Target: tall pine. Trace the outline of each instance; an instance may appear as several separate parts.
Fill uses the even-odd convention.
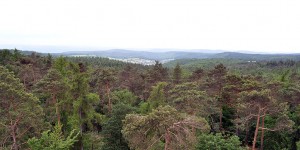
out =
[[[4,66],[0,66],[0,136],[0,142],[1,140],[4,147],[8,147],[15,150],[22,149],[25,147],[22,143],[26,142],[28,137],[33,136],[40,133],[41,129],[44,124],[42,118],[44,118],[42,109],[37,98],[30,93],[26,92],[24,85],[22,85],[19,79],[15,77],[13,73],[8,71]]]

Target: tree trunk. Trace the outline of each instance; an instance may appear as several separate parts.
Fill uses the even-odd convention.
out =
[[[259,105],[258,115],[257,113],[257,119],[255,132],[253,141],[252,146],[252,150],[255,150],[255,146],[256,144],[258,131],[259,127],[260,119],[260,115],[261,111],[260,113],[261,109]]]
[[[222,108],[220,109],[219,122],[219,129],[221,132],[223,128],[222,127],[222,119],[223,117]]]
[[[18,150],[17,139],[17,134],[16,136],[17,132],[16,134],[17,126],[17,125],[21,118],[18,118],[13,124],[13,122],[11,119],[10,128],[11,132],[11,136],[13,140],[13,143],[11,147],[11,150]]]
[[[165,143],[164,150],[169,150],[170,139],[170,135],[169,130],[168,128],[165,134]]]
[[[238,128],[236,128],[236,130],[235,135],[239,137],[240,133],[240,129]]]
[[[82,117],[82,113],[81,108],[79,108],[79,112],[80,122],[80,137],[81,135],[80,142],[80,150],[83,150],[83,138],[82,140],[83,136],[83,128]]]
[[[26,81],[25,76],[23,79],[23,83],[26,88]]]
[[[110,96],[110,91],[109,84],[107,81],[106,86],[107,93],[108,101],[108,109],[111,114],[112,106]]]
[[[61,125],[61,121],[60,123],[61,118],[58,104],[57,100],[55,95],[53,95],[53,102],[55,106],[56,110],[57,119],[58,125],[59,127]]]
[[[246,130],[245,141],[245,145],[248,145],[248,141],[249,133],[248,121],[246,124]]]
[[[192,127],[192,132],[195,136],[196,134],[196,129],[193,125]],[[194,116],[195,116],[196,113],[194,111],[191,113],[193,117]]]
[[[14,132],[16,131],[15,127],[16,129],[15,125],[12,125],[11,128],[11,135],[13,139],[13,146],[12,144],[11,149],[18,150],[17,141],[16,133]]]
[[[102,103],[101,102],[101,85],[99,83],[98,88],[98,93],[100,101],[99,100],[100,104],[100,109],[102,105],[103,108],[104,107],[105,101],[103,98]]]
[[[36,78],[35,72],[33,67],[33,65],[32,68],[33,81],[35,84]]]
[[[263,150],[264,136],[264,123],[266,112],[265,110],[264,113],[264,114],[262,118],[262,123],[261,136],[261,141],[260,150]]]

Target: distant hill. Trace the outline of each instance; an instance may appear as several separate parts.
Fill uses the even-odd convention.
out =
[[[123,59],[130,58],[137,58],[155,60],[178,59],[189,58],[197,58],[201,59],[204,58],[208,58],[215,54],[216,53],[209,53],[189,52],[177,51],[161,52],[157,52],[139,51],[135,51],[119,49],[112,49],[114,50],[100,51],[75,51],[59,53],[55,53],[55,55],[62,55],[69,56],[84,55],[97,56]]]
[[[108,57],[122,59],[133,58],[137,58],[153,60],[157,60],[176,59],[195,59],[216,58],[232,59],[251,60],[255,60],[259,61],[264,60],[278,60],[285,59],[300,60],[300,54],[253,54],[243,53],[231,52],[209,53],[200,52],[180,51],[156,52],[140,51],[138,51],[119,49],[111,49],[113,50],[99,51],[74,51],[59,53],[55,53],[55,55],[74,56],[91,56]]]
[[[52,55],[57,56],[63,55],[64,56],[79,56],[102,57],[106,57],[118,59],[127,59],[136,58],[148,60],[158,60],[162,62],[166,60],[190,59],[209,59],[213,58],[222,59],[234,59],[250,61],[257,61],[284,60],[288,59],[293,60],[300,61],[300,53],[290,54],[261,54],[245,53],[231,52],[213,51],[207,52],[208,50],[183,51],[152,52],[146,51],[129,50],[121,49],[110,49],[112,50],[98,51],[71,51],[59,53],[51,53]],[[34,51],[22,51],[26,55],[30,54]],[[45,55],[48,53],[37,53],[41,55]]]
[[[288,59],[295,60],[300,60],[300,54],[248,54],[244,53],[230,52],[225,52],[223,53],[219,53],[212,56],[211,58],[217,58],[234,59],[247,60],[251,61],[253,60],[257,61],[268,60],[284,60]]]

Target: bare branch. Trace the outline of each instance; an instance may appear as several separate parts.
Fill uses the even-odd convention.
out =
[[[161,139],[164,135],[161,136],[157,139],[149,146],[148,146],[146,150],[147,150],[153,146],[157,141]]]

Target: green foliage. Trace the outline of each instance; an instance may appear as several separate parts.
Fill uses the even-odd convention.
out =
[[[16,50],[0,50],[0,63],[6,67],[0,67],[0,149],[29,149],[27,142],[29,138],[38,149],[56,149],[50,147],[54,145],[62,149],[158,149],[195,149],[196,135],[198,131],[206,132],[210,129],[213,134],[200,134],[198,143],[202,143],[201,149],[240,149],[241,140],[244,146],[251,146],[254,134],[257,133],[256,147],[262,145],[264,149],[297,149],[296,143],[300,138],[299,104],[300,90],[300,62],[292,60],[250,61],[258,55],[240,55],[229,53],[218,55],[221,59],[197,59],[175,60],[163,65],[157,61],[154,66],[145,66],[97,57],[60,57],[30,52],[20,51]],[[40,132],[48,129],[49,124],[55,125],[56,117],[64,127],[57,131]],[[64,135],[74,134],[74,129],[78,130],[79,134],[76,142],[72,144],[68,143]],[[235,136],[220,136],[219,132],[239,135],[240,140]],[[41,142],[42,138],[49,139],[56,136],[57,141]],[[256,115],[260,115],[260,119],[256,133]],[[222,59],[229,57],[237,58],[241,56],[242,60],[232,59]],[[298,58],[298,56],[287,56],[291,58]],[[217,146],[208,148],[204,146]],[[205,118],[199,118],[194,116],[200,116]],[[173,76],[168,76],[169,72]],[[71,144],[73,148],[68,148]]]
[[[104,134],[104,144],[102,148],[104,150],[114,150],[118,149],[123,150],[129,150],[128,144],[127,143],[123,137],[122,132],[121,134],[122,126],[122,120],[125,118],[126,114],[131,113],[134,111],[134,108],[128,105],[126,105],[121,103],[114,106],[113,109],[111,116],[108,120],[103,126],[103,129],[102,133]]]
[[[66,103],[68,99],[67,98],[68,95],[70,90],[70,86],[66,81],[62,75],[57,70],[53,69],[49,69],[47,75],[44,76],[35,86],[35,91],[41,95],[47,95],[48,102],[46,103],[54,105],[56,116],[57,114],[57,119],[58,123],[60,123],[61,115],[61,111],[60,111],[62,107],[66,106],[65,103]],[[54,112],[54,110],[50,108],[48,111],[50,111]],[[51,112],[47,112],[47,114],[51,114]],[[52,119],[51,122],[54,122]]]
[[[287,115],[287,111],[288,107],[286,102],[281,102],[271,97],[271,91],[269,90],[264,90],[258,91],[254,90],[249,92],[242,92],[242,96],[241,100],[239,104],[238,113],[240,117],[237,119],[241,124],[248,123],[255,120],[256,124],[254,138],[253,147],[255,147],[257,137],[258,133],[258,130],[262,128],[265,132],[270,130],[271,131],[287,131],[291,130],[294,124],[294,123]],[[262,141],[261,142],[261,146],[264,138],[265,137],[261,137]],[[269,117],[274,117],[274,119],[269,119]],[[255,114],[257,116],[255,116],[251,114]],[[261,120],[259,119],[262,118]]]
[[[73,97],[73,114],[71,115],[70,120],[68,124],[74,129],[79,129],[80,131],[80,135],[79,142],[77,143],[80,148],[86,147],[83,142],[84,142],[83,135],[84,137],[84,133],[86,130],[86,128],[92,130],[93,126],[93,123],[99,123],[103,120],[104,116],[100,114],[95,111],[95,107],[99,102],[99,97],[97,94],[91,93],[89,91],[90,86],[89,85],[89,74],[85,65],[81,64],[83,63],[75,64],[71,63],[70,65],[72,73],[72,76],[70,77],[72,81],[71,93]],[[84,126],[86,125],[87,127]]]
[[[126,140],[128,140],[130,148],[139,150],[144,149],[151,149],[162,144],[160,143],[168,140],[167,144],[165,142],[165,149],[167,145],[170,149],[189,149],[194,143],[195,139],[195,135],[192,129],[197,129],[203,132],[209,131],[209,126],[205,119],[192,116],[188,116],[180,113],[175,109],[169,106],[161,106],[156,109],[152,110],[153,111],[146,115],[132,114],[127,114],[123,122],[123,128],[122,133]]]
[[[96,70],[97,72],[98,82],[104,85],[110,84],[116,80],[116,71],[114,69],[110,68],[106,69],[102,69]]]
[[[87,63],[93,67],[108,67],[113,68],[120,69],[124,67],[129,65],[134,66],[138,68],[145,68],[145,66],[138,64],[131,64],[123,62],[117,60],[113,60],[108,58],[100,57],[67,57],[66,59],[71,62],[75,63],[84,62],[82,63]]]
[[[176,85],[177,84],[181,82],[182,73],[182,69],[181,69],[179,64],[178,63],[174,69],[173,74],[173,81]]]
[[[236,136],[223,136],[219,133],[215,135],[211,134],[200,134],[198,137],[198,142],[196,146],[196,149],[199,150],[246,150],[246,148],[241,147],[241,142],[240,142],[238,137]]]
[[[145,82],[141,71],[138,70],[138,68],[131,66],[133,65],[128,65],[120,72],[118,82],[120,88],[124,88],[129,90],[131,92],[140,97],[142,97],[143,93],[143,91],[146,87],[145,86]]]
[[[4,50],[0,50],[0,65],[4,65],[8,63],[12,59],[13,55],[8,49],[2,49]]]
[[[82,124],[86,124],[91,128],[93,127],[92,122],[93,121],[101,122],[102,121],[104,116],[100,114],[95,111],[94,106],[98,104],[99,100],[99,96],[96,94],[92,93],[88,93],[88,94],[84,96],[77,99],[73,104],[74,112],[74,116],[73,114],[72,119],[70,122],[73,127],[74,128],[78,129],[78,127],[82,128]]]
[[[178,110],[189,114],[198,115],[202,117],[207,117],[210,115],[217,113],[218,111],[216,103],[213,99],[209,98],[205,91],[200,91],[198,88],[197,83],[193,82],[185,82],[187,83],[178,84],[172,89],[169,91],[169,95],[170,95],[168,99],[169,104],[174,107]]]
[[[84,149],[91,150],[101,150],[101,148],[102,148],[104,144],[103,140],[103,136],[97,132],[91,131],[89,132],[84,133],[82,139],[83,139],[82,143],[83,142]]]
[[[290,70],[286,70],[282,75],[280,79],[281,82],[286,82],[289,74],[290,72]]]
[[[213,69],[215,65],[222,63],[223,64],[231,68],[239,68],[242,62],[247,62],[245,61],[234,59],[220,59],[215,58],[211,59],[180,59],[169,62],[163,65],[169,68],[173,68],[178,64],[182,65],[181,66],[181,68],[185,68],[191,71],[195,70],[199,68],[206,69]]]
[[[61,130],[63,128],[60,126],[55,126],[53,131],[51,133],[50,130],[43,132],[42,135],[39,139],[34,137],[28,140],[28,144],[31,150],[42,150],[40,149],[47,150],[68,150],[72,148],[74,143],[78,140],[75,139],[78,137],[79,133],[74,130],[71,131],[69,135],[65,138],[64,137]]]
[[[146,114],[150,112],[151,111],[151,107],[149,102],[142,102],[141,104],[140,102],[139,112],[142,114]]]
[[[264,144],[264,149],[281,150],[286,148],[287,149],[292,149],[291,144],[293,139],[290,138],[290,134],[289,131],[282,131],[278,132],[267,132],[265,133]]]
[[[112,92],[112,97],[113,103],[118,104],[116,103],[121,103],[133,106],[134,105],[138,102],[137,101],[138,97],[136,96],[131,92],[126,89],[124,90],[119,90]]]
[[[160,64],[157,60],[155,64],[148,72],[148,79],[150,83],[153,83],[162,82],[166,80],[168,75],[167,68],[164,68],[161,63]]]
[[[20,80],[15,77],[13,73],[8,71],[4,66],[0,66],[0,136],[0,141],[4,141],[2,143],[3,146],[9,146],[13,149],[17,149],[22,147],[21,143],[27,141],[27,138],[35,135],[39,133],[43,128],[45,124],[42,118],[44,118],[43,110],[39,103],[38,99],[32,94],[27,92],[24,87],[20,82]]]
[[[160,82],[158,83],[157,84],[157,85],[153,87],[151,92],[150,95],[149,99],[147,100],[150,104],[151,109],[157,108],[160,105],[164,105],[166,102],[166,98],[164,93],[164,89],[167,84],[166,82]]]
[[[66,58],[65,58],[61,56],[61,57],[56,58],[54,63],[53,68],[59,72],[62,76],[66,77],[68,73],[68,72],[67,68],[69,63],[67,62]],[[48,59],[48,60],[50,64],[52,57],[51,59],[51,55],[47,57],[49,58]]]
[[[202,68],[198,68],[196,69],[195,69],[190,77],[192,80],[196,81],[200,79],[204,76],[204,70]]]
[[[97,94],[89,93],[89,86],[88,81],[89,83],[89,77],[87,72],[81,71],[84,69],[79,66],[80,65],[72,64],[72,73],[71,80],[73,81],[72,83],[72,87],[71,91],[74,99],[73,104],[74,110],[74,114],[78,114],[78,112],[84,113],[84,111],[88,111],[84,114],[88,115],[87,118],[90,118],[90,115],[92,115],[95,113],[92,113],[94,109],[93,108],[94,104],[95,106],[98,101],[99,103],[99,97]]]
[[[89,83],[88,85],[89,79],[89,74],[87,72],[83,71],[83,68],[78,64],[70,63],[71,73],[69,77],[72,82],[71,83],[71,87],[72,87],[71,91],[74,98],[75,99],[76,99],[83,96],[87,94],[89,89]]]

